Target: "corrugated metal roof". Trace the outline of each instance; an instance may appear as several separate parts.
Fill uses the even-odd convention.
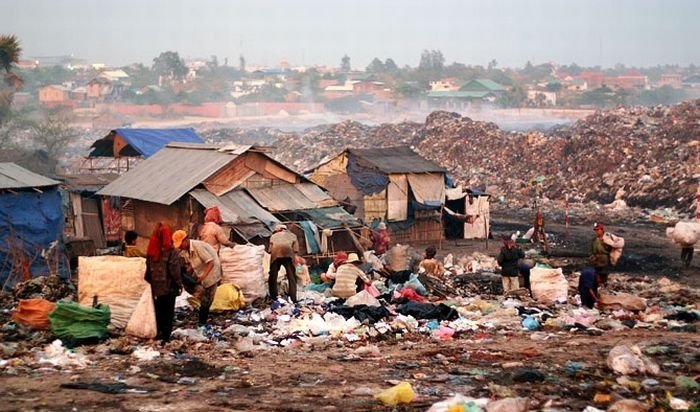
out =
[[[319,188],[315,189],[310,188],[309,185],[316,186],[312,184],[299,184],[295,185],[289,184],[283,184],[271,187],[251,189],[247,189],[251,196],[266,209],[275,212],[289,211],[311,209],[336,204],[338,203],[329,197],[323,197],[320,192],[324,193]],[[305,193],[306,192],[314,199],[310,199]]]
[[[102,189],[96,194],[110,196],[116,196],[152,202],[166,205],[170,205],[237,157],[237,156],[211,149],[165,147],[153,156],[139,163],[136,167]]]
[[[350,154],[362,159],[371,164],[379,170],[387,174],[394,173],[424,173],[437,172],[446,173],[446,169],[422,157],[407,146],[398,146],[398,147],[364,149],[346,149]]]
[[[117,179],[120,175],[115,173],[99,174],[89,174],[62,174],[57,177],[69,191],[96,191],[107,185]]]
[[[0,189],[15,189],[39,187],[58,185],[60,182],[48,178],[30,171],[14,163],[0,163]]]
[[[221,212],[223,221],[232,224],[247,224],[259,221],[265,224],[268,228],[272,229],[280,221],[259,205],[249,194],[242,190],[234,190],[221,196],[217,196],[210,192],[204,189],[195,189],[189,193],[201,204],[205,207],[218,206]]]
[[[318,226],[322,229],[335,229],[343,227],[343,223],[347,224],[350,227],[357,227],[362,225],[359,219],[349,213],[340,207],[327,207],[325,208],[311,209],[302,211],[301,213],[306,216]]]
[[[315,184],[311,183],[300,183],[294,185],[296,189],[300,191],[306,197],[314,203],[318,207],[326,207],[335,206],[339,203],[334,199],[326,192],[320,187]]]

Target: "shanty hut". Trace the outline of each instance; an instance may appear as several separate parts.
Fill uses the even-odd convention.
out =
[[[422,157],[406,146],[395,147],[366,149],[347,149],[308,172],[310,180],[328,190],[333,197],[355,208],[355,216],[367,222],[385,221],[391,234],[392,242],[431,241],[442,239],[445,235],[442,219],[442,209],[445,199],[445,183],[446,169]]]
[[[121,226],[121,217],[118,212],[119,204],[112,199],[103,198],[96,195],[96,192],[119,177],[117,174],[62,174],[56,177],[61,183],[60,188],[63,193],[64,199],[65,228],[64,233],[72,239],[90,239],[93,243],[95,248],[105,248],[109,244],[116,245],[122,239]]]
[[[191,128],[152,129],[148,128],[118,128],[111,131],[104,137],[95,141],[91,146],[91,150],[80,170],[85,172],[114,173],[120,173],[127,171],[140,161],[151,156],[171,142],[196,143],[204,143],[203,139]]]
[[[63,256],[63,212],[61,196],[58,190],[59,182],[34,173],[13,163],[0,163],[0,280],[4,289],[18,281],[27,280],[33,276],[46,275],[67,275],[68,271]]]
[[[230,229],[231,239],[238,242],[264,244],[279,221],[290,223],[290,229],[299,236],[302,255],[354,249],[353,240],[346,227],[359,228],[359,221],[339,207],[337,202],[320,188],[268,156],[261,149],[254,146],[231,145],[224,147],[202,144],[171,143],[98,192],[99,195],[122,198],[122,230],[135,230],[145,241],[157,221],[167,222],[175,228],[186,228],[192,233],[196,233],[196,227],[202,222],[204,209],[213,206],[219,207],[225,227]],[[338,236],[323,229],[335,230],[342,227]]]

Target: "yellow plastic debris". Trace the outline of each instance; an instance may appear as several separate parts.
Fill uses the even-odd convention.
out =
[[[211,312],[235,311],[245,306],[245,302],[243,294],[238,286],[229,283],[225,283],[217,287],[215,294],[214,299],[210,308]],[[193,296],[187,300],[194,309],[198,309],[200,305],[200,300]]]
[[[374,398],[380,401],[386,406],[395,406],[401,404],[410,404],[414,399],[416,395],[409,382],[401,382],[393,387],[383,391],[376,395]]]

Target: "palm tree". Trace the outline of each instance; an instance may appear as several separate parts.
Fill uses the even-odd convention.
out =
[[[22,81],[21,77],[12,71],[13,65],[19,62],[21,50],[18,39],[13,35],[0,35],[0,68],[5,70],[5,74],[4,79],[6,84],[10,86],[9,90],[2,90],[0,87],[0,106],[9,107],[15,90],[22,86]]]

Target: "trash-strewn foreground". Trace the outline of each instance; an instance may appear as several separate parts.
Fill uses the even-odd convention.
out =
[[[172,342],[163,345],[112,331],[107,339],[69,349],[48,330],[31,331],[10,320],[10,308],[16,305],[15,297],[6,296],[3,303],[0,375],[3,410],[110,410],[147,411],[186,410],[429,410],[433,411],[618,410],[694,410],[700,397],[700,341],[698,333],[700,290],[687,285],[689,278],[664,277],[651,273],[613,273],[604,293],[609,297],[599,311],[580,308],[576,297],[577,272],[542,269],[544,283],[533,278],[533,300],[524,290],[507,297],[500,296],[500,276],[491,273],[492,258],[479,252],[465,253],[461,247],[451,247],[452,265],[444,283],[420,276],[418,281],[389,290],[384,282],[374,282],[381,294],[378,299],[363,293],[343,303],[316,292],[304,292],[297,306],[283,300],[213,315],[208,330],[196,330],[196,315],[181,298]],[[16,288],[17,298],[44,297],[51,301],[77,292],[54,284],[47,288],[36,282]],[[692,270],[683,276],[698,276]]]

